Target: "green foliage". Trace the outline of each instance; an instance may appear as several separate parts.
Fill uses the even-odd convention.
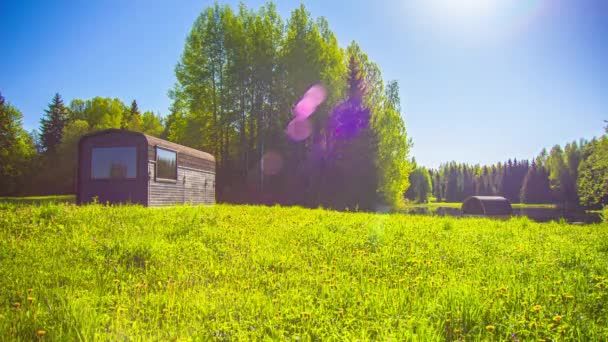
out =
[[[608,205],[608,137],[604,136],[599,139],[592,141],[586,148],[585,154],[587,155],[579,167],[578,190],[582,204],[588,206]]]
[[[45,111],[45,116],[41,119],[40,136],[40,141],[42,150],[48,153],[53,153],[62,140],[62,135],[65,124],[66,125],[68,118],[68,111],[63,102],[60,95],[57,93],[54,97],[51,104],[49,104],[49,108]]]
[[[121,128],[127,129],[133,131],[142,132],[142,118],[136,100],[133,100],[130,107],[129,112],[124,115],[123,122]]]
[[[379,214],[352,214],[294,208],[242,206],[184,207],[153,209],[131,206],[118,207],[57,205],[21,206],[2,204],[0,212],[0,340],[35,340],[39,330],[50,340],[292,340],[511,340],[514,333],[518,340],[603,340],[608,332],[608,264],[608,225],[579,226],[535,223],[524,218],[505,221]]]
[[[156,115],[150,111],[145,111],[142,117],[141,130],[138,131],[146,134],[157,137],[162,137],[164,132],[164,127],[162,121],[161,115]]]
[[[425,203],[429,202],[430,197],[432,193],[432,183],[430,175],[428,171],[425,167],[415,167],[411,174],[409,176],[410,187],[408,189],[405,193],[405,197],[409,200],[414,201],[420,203]],[[415,161],[411,164],[415,165]]]
[[[70,105],[70,120],[83,120],[87,122],[92,131],[113,128],[120,128],[124,119],[125,113],[128,113],[129,111],[125,104],[117,98],[113,99],[109,98],[96,97],[85,101],[77,99],[73,100]]]
[[[409,177],[412,167],[409,161],[409,151],[412,145],[411,140],[408,140],[404,122],[401,116],[399,103],[398,86],[394,80],[387,85],[386,96],[383,110],[374,114],[372,118],[372,127],[378,138],[377,145],[378,143],[377,167],[379,171],[378,191],[384,202],[390,206],[395,208],[403,205],[403,194],[409,187]]]
[[[155,136],[163,136],[164,130],[161,117],[150,112],[140,114],[137,102],[133,101],[130,108],[118,99],[97,97],[88,100],[74,99],[70,102],[69,110],[64,109],[60,98],[56,96],[48,111],[49,120],[44,119],[41,129],[41,138],[45,137],[44,132],[49,131],[48,126],[56,129],[59,125],[44,124],[48,122],[55,122],[49,118],[64,116],[52,114],[67,111],[67,116],[62,122],[62,133],[51,135],[60,140],[53,140],[52,149],[48,148],[24,167],[32,172],[20,194],[32,194],[45,195],[74,193],[77,164],[77,152],[79,139],[84,135],[93,131],[111,128],[122,128],[144,133]],[[42,140],[44,146],[49,145]],[[39,173],[38,170],[45,170]]]
[[[522,203],[550,203],[552,200],[552,195],[548,173],[544,166],[537,165],[534,161],[525,176],[521,190],[520,201]]]
[[[204,10],[194,23],[175,71],[177,82],[170,94],[173,99],[172,112],[167,119],[169,140],[213,153],[217,159],[218,198],[225,201],[276,202],[315,206],[320,204],[338,208],[352,205],[338,199],[327,202],[331,185],[338,184],[333,177],[338,163],[346,166],[357,163],[350,152],[360,151],[360,158],[375,163],[376,172],[362,172],[368,168],[361,166],[361,174],[355,174],[355,169],[346,167],[351,176],[341,180],[351,193],[333,191],[333,195],[342,195],[358,205],[367,207],[379,197],[391,204],[397,204],[407,186],[409,145],[397,101],[386,101],[380,71],[354,43],[344,53],[325,18],[314,19],[302,4],[295,9],[284,24],[273,3],[268,3],[256,12],[241,4],[237,10],[217,4]],[[351,97],[348,90],[353,87],[353,80],[362,93],[364,104],[359,109],[369,109],[372,117],[376,116],[378,125],[372,125],[372,132],[361,133],[362,138],[344,142],[335,141],[328,126],[334,107]],[[285,128],[292,118],[292,109],[309,87],[321,83],[327,90],[327,99],[309,119],[311,128],[307,139],[294,143],[285,135]],[[280,155],[283,167],[279,174],[270,176],[261,174],[261,160],[267,151]],[[358,191],[358,184],[351,182],[352,178],[361,177],[368,186],[375,187],[376,175],[380,173],[378,186],[372,191]],[[345,156],[345,162],[328,159],[331,154]],[[331,148],[344,143],[339,154]],[[378,137],[381,147],[376,151],[375,142]],[[357,69],[348,69],[349,64]]]
[[[21,112],[9,104],[0,93],[0,195],[11,195],[19,192],[25,181],[24,177],[28,175],[29,167],[35,153],[34,143],[32,137],[22,129],[22,116]]]

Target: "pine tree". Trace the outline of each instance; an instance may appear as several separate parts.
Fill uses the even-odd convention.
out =
[[[121,128],[128,129],[133,131],[142,132],[142,116],[138,107],[136,100],[133,100],[130,107],[129,111],[125,114],[125,118],[122,123]]]
[[[45,111],[45,115],[41,120],[41,132],[40,137],[42,150],[46,152],[54,152],[61,141],[64,127],[66,125],[68,118],[68,111],[63,102],[60,95],[57,93],[54,97],[51,104],[49,104],[49,108]]]
[[[341,179],[330,180],[330,183],[341,184],[340,189],[333,189],[339,193],[339,198],[334,206],[338,208],[358,208],[364,210],[372,210],[376,201],[375,191],[377,184],[377,177],[374,162],[376,155],[376,144],[373,132],[369,129],[370,111],[363,103],[365,92],[364,80],[360,64],[353,53],[349,59],[348,74],[347,78],[348,98],[334,109],[330,123],[331,159],[330,174]]]

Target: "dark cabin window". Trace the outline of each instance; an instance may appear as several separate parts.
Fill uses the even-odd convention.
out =
[[[136,178],[136,165],[137,155],[135,147],[107,147],[102,148],[92,148],[91,171],[91,179],[132,179]]]
[[[161,179],[170,180],[177,180],[177,153],[174,151],[164,149],[157,147],[156,150],[156,177]]]

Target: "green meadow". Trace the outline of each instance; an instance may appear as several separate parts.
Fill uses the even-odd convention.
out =
[[[218,205],[207,207],[184,206],[154,209],[132,206],[112,206],[45,203],[38,205],[0,203],[0,340],[86,340],[176,340],[371,340],[607,340],[608,334],[608,224],[570,225],[563,223],[538,223],[522,218],[505,221],[475,218],[457,218],[392,214],[341,213],[319,209]]]

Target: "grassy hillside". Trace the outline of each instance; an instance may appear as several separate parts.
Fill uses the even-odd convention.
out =
[[[336,340],[371,339],[448,340],[468,339],[502,340],[557,339],[602,340],[608,338],[608,225],[573,226],[562,224],[538,224],[522,218],[506,221],[417,216],[343,213],[295,208],[231,206],[159,208],[54,205],[31,206],[0,204],[0,340],[30,340],[38,338],[53,340],[231,340],[267,337]]]

